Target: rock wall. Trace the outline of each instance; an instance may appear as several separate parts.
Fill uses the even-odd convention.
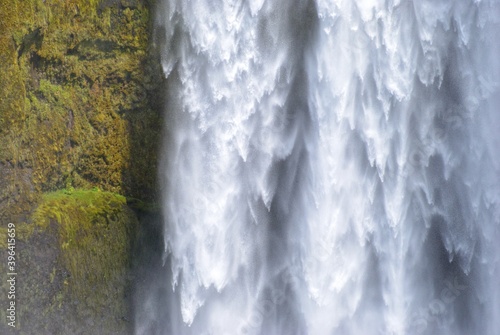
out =
[[[125,334],[131,332],[130,299],[133,279],[132,254],[136,233],[140,228],[139,212],[155,212],[157,155],[162,123],[161,111],[164,83],[157,55],[151,47],[151,12],[154,6],[154,0],[0,0],[0,279],[0,334]],[[6,325],[7,285],[5,280],[7,255],[7,225],[10,221],[16,225],[16,265],[18,269],[18,293],[17,326],[14,330]]]
[[[70,187],[89,189],[93,187],[149,201],[155,197],[157,147],[161,124],[159,111],[162,80],[158,61],[149,48],[151,2],[136,0],[109,1],[85,0],[70,1],[60,0],[1,0],[0,5],[0,68],[0,217],[2,221],[22,221],[42,193]]]

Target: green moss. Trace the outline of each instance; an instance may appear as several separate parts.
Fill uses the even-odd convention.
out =
[[[67,187],[87,188],[98,187],[105,190],[150,201],[155,197],[157,145],[162,123],[158,112],[158,105],[152,97],[157,96],[162,82],[157,58],[148,51],[150,18],[149,10],[141,0],[107,2],[82,0],[69,1],[61,0],[0,0],[0,28],[7,33],[0,35],[0,146],[0,173],[6,177],[0,184],[0,214],[5,222],[26,213],[33,207],[39,194]]]
[[[121,318],[126,314],[125,294],[131,237],[137,221],[130,207],[140,211],[156,211],[155,206],[147,205],[155,200],[157,149],[162,122],[159,110],[162,102],[155,99],[162,94],[161,70],[157,56],[148,49],[150,21],[149,1],[137,0],[0,0],[0,162],[0,253],[5,250],[7,222],[15,223],[19,246],[20,298],[24,304],[20,311],[19,327],[30,333],[77,333],[89,328],[89,333],[101,333],[100,326],[122,334],[127,325]],[[125,197],[134,200],[127,206]],[[0,324],[0,334],[5,331]]]
[[[47,193],[42,196],[39,203],[28,222],[16,223],[16,254],[17,270],[19,281],[17,287],[17,300],[23,302],[18,305],[18,315],[17,334],[73,334],[82,333],[105,334],[124,334],[129,332],[130,324],[126,321],[130,313],[127,295],[130,288],[131,249],[138,224],[136,215],[127,205],[126,198],[118,194],[102,191],[97,188],[86,190],[69,188],[61,191]],[[0,252],[6,260],[7,228],[0,227]],[[7,281],[0,283],[1,292],[6,291]],[[0,263],[0,271],[6,274],[5,263]],[[8,331],[4,324],[0,324],[0,333]],[[7,302],[4,294],[0,299],[4,306]],[[0,317],[5,318],[5,310],[0,310]]]
[[[136,216],[126,205],[126,198],[117,194],[95,190],[64,190],[45,194],[42,202],[33,214],[33,224],[44,231],[55,225],[58,237],[59,259],[60,265],[58,269],[52,269],[49,275],[49,281],[53,282],[57,272],[67,272],[60,290],[54,293],[53,299],[46,313],[60,313],[64,305],[75,306],[77,319],[88,319],[95,320],[96,324],[103,323],[106,328],[120,327],[121,319],[128,315],[125,295],[128,283],[127,279],[130,266],[131,243],[137,224]]]
[[[65,190],[44,195],[43,201],[33,214],[33,222],[40,227],[47,228],[53,219],[57,222],[62,253],[65,266],[71,275],[68,282],[71,292],[75,297],[80,299],[89,295],[95,296],[99,301],[102,296],[93,294],[95,287],[105,285],[109,288],[114,277],[123,275],[123,273],[115,273],[127,269],[129,252],[128,248],[132,230],[136,224],[133,213],[126,209],[126,201],[125,197],[108,192],[79,190],[71,191]],[[102,308],[107,306],[96,301],[97,305],[91,307]]]

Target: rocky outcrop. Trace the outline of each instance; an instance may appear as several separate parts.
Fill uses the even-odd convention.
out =
[[[157,56],[149,47],[152,1],[138,0],[0,0],[0,258],[7,260],[7,225],[10,221],[16,225],[16,250],[19,281],[18,290],[19,303],[17,328],[15,334],[124,334],[130,331],[130,315],[131,256],[135,232],[139,224],[137,213],[127,203],[150,209],[156,198],[157,152],[162,123],[161,113],[163,81]],[[0,334],[12,332],[4,323],[7,284],[2,280]],[[5,262],[0,260],[0,273],[6,273]]]
[[[115,1],[1,0],[0,72],[2,77],[0,81],[0,174],[0,217],[3,222],[23,220],[26,212],[32,209],[41,193],[69,187],[89,189],[93,187],[146,200],[152,200],[155,194],[156,158],[158,138],[162,122],[159,112],[162,80],[158,62],[149,48],[150,3],[138,0]]]

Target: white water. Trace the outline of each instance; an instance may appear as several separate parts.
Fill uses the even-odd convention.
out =
[[[161,38],[163,68],[168,81],[164,159],[165,270],[169,272],[168,297],[145,297],[144,308],[157,298],[167,308],[136,319],[137,334],[264,334],[360,335],[381,334],[500,334],[500,116],[498,31],[499,1],[487,0],[414,0],[248,1],[196,0],[186,1],[164,0],[158,7],[157,31]]]

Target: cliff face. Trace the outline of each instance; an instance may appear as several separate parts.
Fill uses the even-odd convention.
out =
[[[138,0],[79,1],[49,0],[1,0],[0,5],[0,21],[2,33],[0,37],[0,172],[2,176],[0,183],[0,214],[2,221],[16,221],[29,211],[41,193],[69,187],[88,189],[94,187],[150,201],[155,191],[157,143],[161,125],[157,98],[162,81],[158,64],[149,49],[150,3]]]
[[[157,152],[162,123],[161,114],[163,82],[160,66],[156,56],[149,46],[152,0],[0,0],[0,255],[7,260],[6,238],[7,224],[12,221],[16,226],[18,265],[23,281],[18,288],[25,305],[20,304],[17,333],[22,334],[98,334],[124,333],[129,328],[127,299],[130,288],[131,251],[138,220],[136,213],[127,206],[125,197],[152,203],[156,198]],[[1,306],[7,306],[5,299],[6,284],[2,283]],[[1,261],[0,272],[6,274],[5,263]],[[5,321],[5,310],[1,307],[0,317]],[[66,323],[61,329],[54,326],[60,322]],[[5,331],[3,320],[0,326],[1,334]]]

